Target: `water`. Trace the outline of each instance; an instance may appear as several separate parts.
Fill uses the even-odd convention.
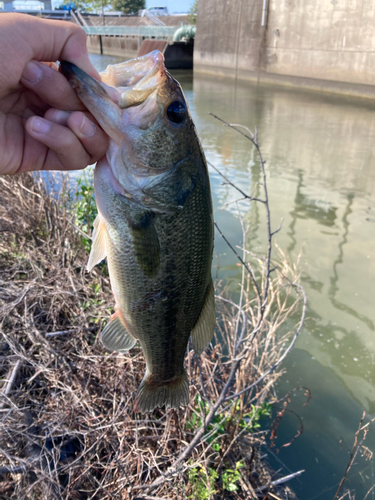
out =
[[[291,259],[296,260],[300,252],[301,281],[308,297],[307,320],[294,350],[284,364],[287,372],[278,388],[279,395],[298,386],[309,387],[313,397],[308,406],[304,406],[303,390],[296,392],[289,407],[302,418],[304,432],[290,447],[282,448],[297,432],[301,423],[294,413],[287,412],[281,422],[276,443],[279,453],[271,461],[276,469],[280,468],[280,459],[290,471],[305,469],[305,473],[290,484],[301,500],[332,500],[347,464],[354,437],[363,409],[367,412],[366,422],[375,416],[375,284],[375,102],[302,91],[275,86],[237,85],[233,82],[193,77],[191,72],[173,72],[184,89],[200,137],[208,159],[240,187],[253,195],[259,193],[260,167],[258,159],[245,139],[225,128],[208,113],[212,112],[232,123],[240,123],[252,129],[258,127],[259,141],[266,165],[273,230],[284,219],[282,228],[275,240]],[[236,204],[228,204],[238,197],[229,186],[222,186],[222,178],[211,168],[211,175],[216,221],[233,244],[241,244],[241,233]],[[355,464],[349,472],[346,487],[356,491],[356,499],[362,499],[375,481],[374,465],[358,454]],[[264,247],[265,224],[263,206],[253,203],[240,205],[240,209],[251,229],[249,240],[252,250],[259,253]],[[229,277],[233,293],[238,289],[239,271],[234,257],[221,238],[216,238],[215,251],[220,257],[220,275]],[[119,59],[91,56],[98,70]],[[375,422],[363,443],[375,452]],[[367,498],[375,500],[374,490]],[[282,473],[289,474],[283,466]]]

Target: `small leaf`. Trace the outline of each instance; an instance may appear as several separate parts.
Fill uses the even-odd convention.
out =
[[[230,483],[226,486],[226,490],[231,492],[234,491],[238,490],[237,484],[236,486],[234,483]]]

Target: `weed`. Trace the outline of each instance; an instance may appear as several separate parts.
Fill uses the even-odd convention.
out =
[[[93,224],[98,212],[97,209],[94,196],[94,187],[92,175],[85,171],[84,174],[77,179],[77,199],[73,204],[73,210],[75,214],[77,224],[79,227],[88,237],[82,237],[82,244],[89,253],[91,249],[91,241],[90,236],[92,232]]]
[[[247,426],[247,432],[251,433],[260,428],[261,424],[259,423],[260,419],[271,415],[271,404],[264,402],[259,406],[254,405],[250,405],[251,411],[244,413],[240,411],[240,404],[238,401],[235,406],[235,411],[229,411],[224,415],[218,412],[210,424],[207,428],[205,442],[212,443],[211,448],[218,453],[221,449],[220,438],[229,433],[230,428],[239,428],[243,429]],[[200,395],[196,393],[194,410],[190,418],[185,424],[187,429],[193,431],[202,426],[205,418],[209,411],[210,407],[208,403],[202,399]]]
[[[200,500],[210,499],[215,492],[215,483],[219,476],[217,472],[212,468],[207,468],[207,474],[204,468],[201,464],[197,467],[193,467],[189,470],[188,477],[190,483],[192,487],[192,494],[188,497],[189,499]]]
[[[228,491],[232,492],[238,490],[238,487],[236,483],[238,482],[241,476],[239,469],[245,466],[244,465],[241,461],[238,461],[235,466],[235,469],[227,469],[223,472],[222,477],[223,488]]]

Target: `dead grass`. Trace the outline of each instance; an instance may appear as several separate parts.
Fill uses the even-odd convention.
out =
[[[98,338],[102,323],[109,317],[113,303],[108,278],[98,267],[88,275],[84,269],[88,256],[82,245],[81,236],[70,221],[72,216],[67,210],[68,197],[64,180],[60,196],[54,197],[47,193],[42,182],[31,174],[14,178],[0,178],[0,366],[0,498],[17,499],[86,499],[187,498],[238,499],[257,498],[256,489],[273,482],[269,470],[259,459],[260,445],[265,441],[265,432],[256,426],[260,412],[266,402],[273,400],[273,386],[282,373],[279,365],[286,353],[293,335],[283,329],[286,321],[301,305],[294,286],[298,278],[296,269],[289,266],[283,256],[269,281],[267,297],[261,322],[258,299],[248,272],[243,268],[241,303],[232,303],[218,283],[217,313],[218,319],[213,346],[198,359],[189,349],[186,365],[190,381],[190,406],[179,411],[158,409],[146,415],[134,414],[133,407],[135,393],[145,371],[144,357],[137,346],[127,354],[106,353]],[[225,472],[241,463],[233,492],[225,488]],[[285,498],[285,489],[276,486],[262,491],[263,499],[269,490],[271,498]],[[263,260],[253,260],[253,267],[266,279]]]

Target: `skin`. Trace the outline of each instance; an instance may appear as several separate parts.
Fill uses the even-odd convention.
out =
[[[10,13],[0,15],[0,174],[16,174],[28,171],[51,170],[71,170],[82,169],[100,159],[105,153],[108,147],[108,137],[82,103],[63,75],[57,71],[54,61],[63,60],[71,61],[100,82],[100,76],[90,62],[86,47],[86,36],[83,30],[72,23],[44,20],[27,15]]]

